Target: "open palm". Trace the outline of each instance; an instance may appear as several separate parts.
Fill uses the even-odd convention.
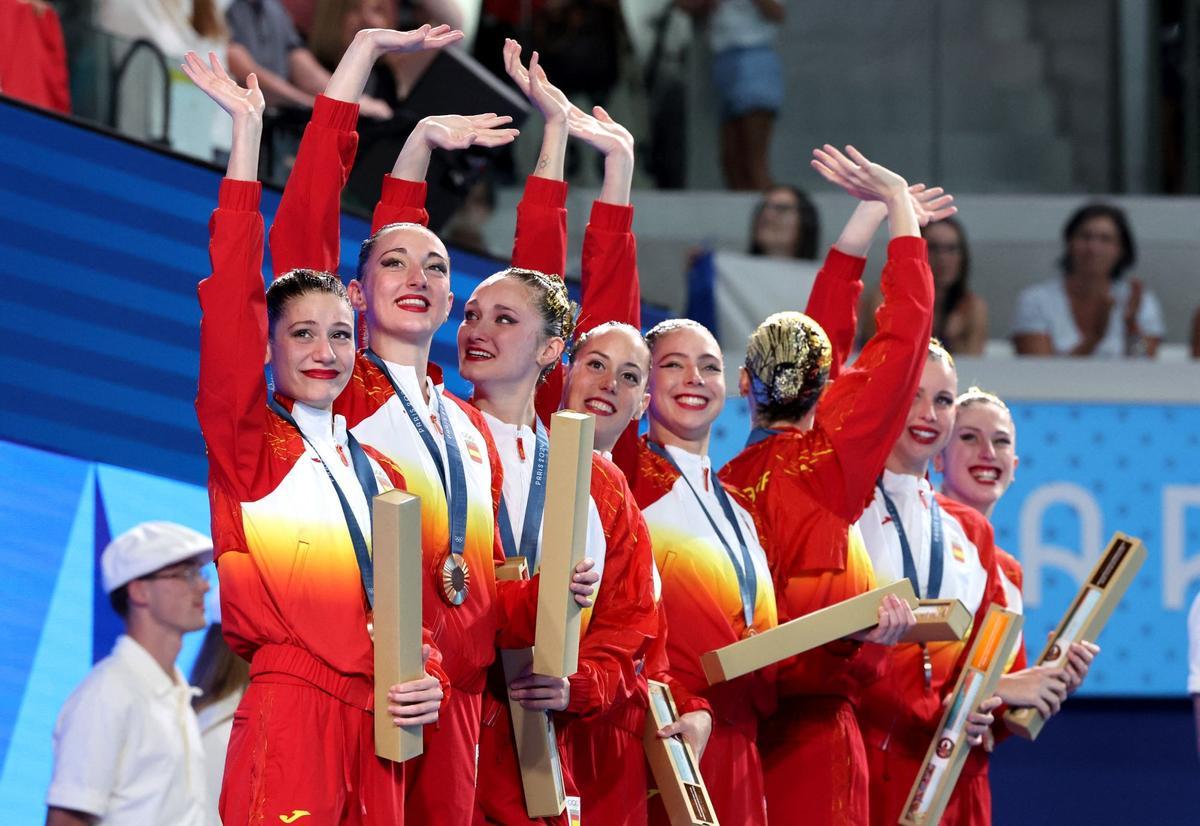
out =
[[[216,54],[210,52],[207,65],[194,51],[188,51],[181,68],[191,80],[233,118],[246,117],[260,118],[265,108],[265,101],[258,84],[257,76],[252,73],[247,77],[247,88],[241,87],[228,75]]]

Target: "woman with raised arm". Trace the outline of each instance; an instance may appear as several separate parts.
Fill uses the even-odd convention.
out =
[[[375,446],[403,470],[409,489],[421,497],[423,544],[427,564],[423,604],[425,620],[443,654],[443,663],[453,689],[436,729],[426,730],[424,754],[405,764],[409,775],[407,815],[417,821],[467,825],[474,815],[481,698],[497,639],[518,647],[531,644],[536,583],[495,583],[493,559],[497,540],[492,482],[500,480],[501,468],[490,463],[485,440],[461,402],[443,390],[439,368],[428,359],[433,336],[447,318],[453,299],[449,282],[449,255],[439,238],[419,223],[394,223],[393,201],[408,187],[423,189],[423,168],[414,182],[387,178],[371,236],[362,243],[356,277],[348,287],[352,303],[364,321],[371,347],[357,355],[353,380],[335,404],[356,435]],[[314,259],[326,267],[337,267],[339,192],[354,156],[354,106],[374,57],[381,48],[409,48],[442,43],[461,34],[426,28],[406,33],[370,29],[358,34],[316,107],[293,170],[271,236],[273,262]],[[498,145],[511,140],[516,131],[500,128],[507,119],[491,117],[426,119],[410,137],[398,163],[427,158],[432,146]],[[586,605],[597,575],[585,559],[572,586],[577,601]]]
[[[640,321],[640,300],[630,200],[634,158],[632,136],[599,106],[589,115],[571,104],[539,71],[534,84],[520,60],[520,46],[510,39],[505,46],[505,66],[514,81],[547,116],[566,107],[568,134],[602,152],[605,172],[599,197],[593,204],[583,243],[581,319],[564,387],[560,381],[557,364],[537,392],[537,409],[544,418],[559,405],[596,415],[595,448],[607,459],[617,450],[616,464],[636,464],[636,423],[644,409],[649,354],[636,326]],[[617,825],[647,823],[647,776],[642,743],[648,699],[646,677],[668,681],[665,663],[665,618],[660,610],[656,635],[636,678],[635,690],[604,713],[575,720],[564,730],[565,750],[581,797],[584,820]],[[547,160],[530,177],[518,222],[513,264],[561,268],[565,263],[565,222],[558,222],[554,213],[529,207],[531,189],[562,178],[562,152],[545,146],[540,157]],[[689,736],[700,753],[709,726],[707,713],[701,724],[693,720],[695,709],[708,710],[705,702],[689,703],[682,688],[675,693],[687,716],[684,724],[664,729],[663,737],[679,733],[690,723]],[[659,581],[654,577],[654,595],[659,596]],[[561,227],[555,248],[555,227]],[[560,185],[560,197],[565,198],[565,185]]]
[[[482,429],[489,435],[505,470],[500,517],[506,558],[524,556],[535,571],[543,497],[539,464],[545,462],[545,426],[536,416],[535,398],[546,377],[560,369],[562,351],[574,328],[573,309],[560,276],[515,267],[531,260],[561,268],[561,259],[552,259],[561,208],[529,198],[539,185],[551,189],[561,176],[571,108],[537,64],[536,52],[527,73],[531,81],[531,99],[546,118],[538,168],[529,179],[519,218],[514,267],[485,280],[467,303],[459,337],[460,372],[473,384]],[[603,573],[595,607],[586,617],[578,672],[568,682],[532,675],[509,686],[510,695],[533,707],[557,710],[562,740],[575,742],[571,732],[622,707],[644,686],[638,674],[642,651],[656,630],[648,536],[622,474],[602,457],[593,456],[588,552]],[[490,823],[527,823],[507,705],[500,693],[494,710],[486,714],[481,746],[481,807]],[[572,750],[564,748],[564,774],[578,781],[584,819],[615,823],[603,813],[614,788],[597,788],[593,775],[572,774]],[[550,244],[529,243],[540,235],[552,239]],[[640,764],[640,737],[633,741]],[[644,781],[637,792],[644,797]]]
[[[991,603],[1005,604],[997,571],[991,527],[978,513],[934,492],[927,478],[928,465],[949,439],[954,422],[957,377],[952,357],[936,340],[929,343],[921,375],[901,430],[891,447],[871,501],[858,523],[879,582],[885,583],[908,577],[919,598],[959,599],[974,616],[976,632]],[[870,817],[873,824],[894,824],[898,820],[941,717],[943,705],[957,680],[968,641],[898,645],[889,651],[881,677],[865,690],[857,709],[870,764]],[[993,695],[971,713],[968,731],[972,745],[979,745],[1001,700]]]
[[[935,462],[943,476],[942,493],[976,511],[989,520],[997,503],[1014,481],[1017,462],[1015,422],[1006,404],[997,396],[973,386],[957,398],[957,412],[951,438]],[[1086,676],[1099,647],[1089,642],[1071,643],[1066,668],[1029,667],[1023,640],[1006,674],[1002,676],[996,692],[1007,706],[1035,707],[1046,718],[1057,712],[1065,697],[1076,690]],[[985,826],[991,822],[991,804],[988,749],[973,750],[965,766],[951,803],[974,826]],[[1022,584],[1023,576],[1019,561],[997,546],[996,556],[1007,608],[1023,614]],[[996,724],[996,739],[1004,736],[1003,724]]]
[[[342,283],[326,273],[298,269],[277,279],[264,296],[262,288],[263,232],[257,166],[263,99],[253,74],[246,90],[233,83],[213,54],[209,66],[190,53],[182,69],[233,118],[233,143],[227,172],[210,225],[213,272],[198,288],[202,307],[200,384],[196,405],[209,456],[215,554],[221,583],[223,630],[232,648],[251,663],[251,680],[234,720],[220,807],[223,823],[234,824],[289,817],[301,810],[327,823],[403,822],[404,767],[374,755],[373,657],[369,626],[372,588],[370,547],[370,497],[406,482],[394,464],[347,433],[344,419],[331,411],[334,400],[350,380],[353,363],[353,315]],[[399,725],[435,723],[444,695],[444,675],[428,646],[426,655],[432,676],[391,687],[388,711]],[[271,367],[276,392],[270,394],[261,370],[264,353]]]
[[[814,612],[877,587],[874,572],[855,523],[862,513],[906,415],[893,401],[913,394],[925,359],[934,290],[919,230],[918,201],[902,178],[847,146],[849,158],[830,146],[815,151],[815,168],[863,202],[838,242],[863,254],[882,212],[889,219],[891,238],[883,279],[886,301],[878,315],[879,328],[854,365],[823,394],[833,358],[830,341],[815,320],[797,312],[771,315],[751,336],[738,387],[750,403],[753,428],[747,447],[721,471],[721,480],[737,488],[750,501],[771,568],[781,622]],[[781,664],[778,674],[780,709],[761,736],[768,807],[773,821],[781,822],[797,811],[805,811],[805,823],[862,824],[869,819],[868,764],[854,708],[860,694],[880,673],[886,649],[916,623],[910,608],[898,598],[888,597],[879,608],[879,625],[867,635],[834,642]],[[834,247],[819,279],[852,283],[832,270],[861,260]],[[856,295],[843,296],[843,315],[851,311]]]

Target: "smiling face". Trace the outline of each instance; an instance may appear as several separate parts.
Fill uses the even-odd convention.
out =
[[[987,515],[1012,483],[1018,460],[1015,448],[1015,430],[1010,412],[988,401],[974,401],[958,409],[951,437],[940,457],[944,492],[949,496]]]
[[[726,392],[722,355],[718,344],[706,329],[690,326],[683,326],[656,337],[651,353],[651,371],[649,385],[650,400],[649,409],[652,434],[685,442],[702,443],[707,439],[711,425],[723,409]]]
[[[613,326],[606,330],[590,334],[575,352],[566,380],[564,391],[564,406],[572,410],[591,413],[596,416],[595,447],[603,451],[611,451],[627,425],[640,418],[648,401],[646,390],[649,371],[649,352],[640,334],[627,326]]]
[[[359,277],[350,283],[348,291],[355,310],[364,313],[373,348],[387,358],[386,348],[389,341],[427,349],[435,332],[448,317],[453,301],[449,279],[449,258],[445,247],[437,236],[423,227],[406,224],[379,234],[362,264]]]
[[[353,314],[343,298],[324,292],[307,292],[287,301],[275,323],[268,345],[268,357],[277,390],[285,396],[317,408],[328,409],[351,378],[355,354],[353,331]]]
[[[926,361],[918,388],[912,401],[906,423],[889,456],[887,467],[894,472],[915,475],[924,475],[929,461],[939,453],[950,437],[955,419],[955,402],[957,391],[957,377],[954,368],[946,361],[929,356]]]
[[[528,384],[533,387],[544,368],[560,358],[564,345],[562,338],[545,336],[544,320],[534,305],[530,287],[501,273],[488,278],[473,292],[464,309],[464,319],[458,330],[459,370],[463,377],[474,385],[477,396],[489,397],[507,387]]]

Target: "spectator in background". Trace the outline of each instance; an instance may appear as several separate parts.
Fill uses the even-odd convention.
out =
[[[66,113],[71,111],[68,69],[62,28],[57,11],[42,0],[0,0],[0,93],[44,108]]]
[[[249,683],[249,664],[230,649],[223,636],[221,623],[215,621],[208,629],[192,670],[191,683],[202,693],[193,700],[193,708],[197,715],[206,768],[206,814],[208,826],[221,826],[218,804],[234,714]]]
[[[817,256],[817,246],[820,230],[818,214],[812,201],[803,191],[791,185],[777,184],[766,189],[753,214],[748,254],[776,258],[794,258],[814,261]]]
[[[779,0],[717,0],[709,5],[709,36],[712,53],[712,74],[721,122],[720,132],[721,160],[726,186],[733,191],[765,191],[771,182],[769,167],[770,143],[775,118],[782,105],[784,93],[782,65],[775,45],[785,13],[784,3]],[[685,0],[681,5],[695,8],[697,0]]]
[[[1079,208],[1068,221],[1063,232],[1065,248],[1060,264],[1063,275],[1024,288],[1019,296],[1012,326],[1013,343],[1018,355],[1056,355],[1109,357],[1136,356],[1154,357],[1165,330],[1159,301],[1138,279],[1124,277],[1136,260],[1136,246],[1125,212],[1114,206],[1096,202]]]
[[[927,225],[922,230],[922,236],[926,239],[929,261],[933,273],[935,290],[935,303],[933,321],[933,336],[941,341],[946,349],[954,355],[983,355],[987,337],[987,305],[981,297],[969,289],[970,254],[965,231],[958,219],[952,217]]]
[[[396,0],[317,0],[314,26],[309,42],[316,59],[326,67],[336,67],[357,32],[363,29],[415,29],[425,24],[438,25],[447,24],[453,29],[460,29],[463,22],[462,12],[456,0],[423,0],[405,9],[408,13],[402,21]],[[384,55],[372,68],[365,90],[364,103],[370,98],[394,111],[406,100],[416,83],[438,55],[437,50],[406,53],[391,52]]]
[[[205,99],[178,72],[162,77],[160,70],[141,64],[120,79],[116,128],[124,133],[145,140],[157,140],[165,136],[170,146],[177,151],[211,161],[228,149],[228,137],[223,122],[215,117]],[[229,44],[229,34],[225,19],[217,0],[96,0],[96,26],[125,41],[146,40],[155,46],[165,59],[166,68],[179,65],[187,52],[216,53],[223,61]],[[170,99],[169,113],[162,110],[158,88],[164,84]],[[114,61],[120,61],[131,52],[129,48],[114,49]]]
[[[810,198],[800,188],[785,184],[775,184],[765,190],[752,215],[747,253],[752,256],[786,260],[815,260],[820,232],[818,213]],[[716,303],[716,270],[715,251],[706,245],[689,250],[686,267],[687,300],[684,316],[703,325],[716,335],[720,337]]]
[[[193,690],[175,664],[185,633],[205,627],[204,594],[210,589],[201,567],[212,558],[212,541],[205,535],[171,522],[146,522],[120,535],[105,547],[100,560],[102,582],[114,610],[124,619],[125,631],[109,656],[99,662],[65,702],[54,729],[54,769],[47,797],[47,826],[144,826],[150,824],[205,826],[204,760],[196,716],[191,707]]]
[[[311,108],[316,96],[323,92],[331,75],[305,45],[287,11],[279,0],[234,0],[227,13],[233,41],[229,49],[229,66],[231,73],[240,84],[245,84],[249,73],[255,73],[268,105]],[[363,96],[359,111],[366,117],[384,120],[392,117],[392,108],[376,98]]]
[[[928,257],[934,280],[935,300],[932,330],[934,338],[939,339],[945,349],[954,355],[978,356],[984,354],[987,338],[987,304],[981,297],[969,289],[970,254],[964,227],[956,218],[950,217],[924,226],[921,231],[927,243]],[[859,322],[859,347],[874,333],[874,313],[883,300],[877,288],[865,292],[860,303]]]

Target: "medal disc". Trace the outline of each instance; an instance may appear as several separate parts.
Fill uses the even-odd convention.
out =
[[[468,596],[470,580],[469,567],[461,554],[447,553],[441,568],[442,576],[442,593],[447,602],[454,607],[464,604]]]

